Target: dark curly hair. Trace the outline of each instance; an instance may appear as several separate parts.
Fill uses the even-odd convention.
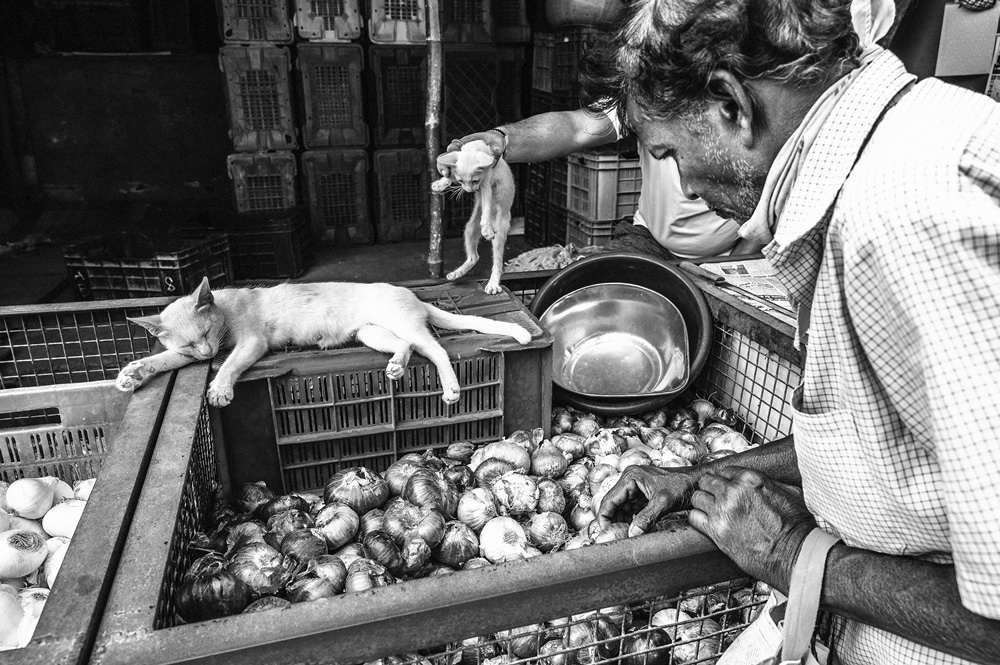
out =
[[[727,70],[742,81],[768,80],[803,89],[824,85],[842,73],[846,65],[857,65],[860,44],[851,24],[850,0],[635,0],[623,13],[616,28],[595,40],[581,64],[582,103],[595,111],[615,107],[624,121],[625,101],[630,100],[651,117],[675,117],[705,104],[711,96],[710,73],[719,69]]]

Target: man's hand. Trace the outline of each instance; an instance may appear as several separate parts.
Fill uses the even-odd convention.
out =
[[[648,531],[658,519],[667,513],[685,509],[695,487],[696,479],[687,469],[631,465],[623,471],[619,480],[605,495],[597,512],[597,518],[602,528],[607,527],[611,522],[616,521],[619,514],[635,514],[630,523],[629,536]]]
[[[705,534],[746,573],[787,593],[792,569],[804,538],[816,525],[797,488],[771,480],[759,472],[735,466],[728,466],[710,470],[702,475],[691,498],[692,509],[688,516],[689,523]]]
[[[503,139],[498,133],[494,132],[485,131],[471,134],[458,139],[452,140],[447,147],[446,152],[452,152],[460,150],[463,145],[475,140],[480,140],[486,143],[492,153],[495,161],[503,155],[504,144]]]

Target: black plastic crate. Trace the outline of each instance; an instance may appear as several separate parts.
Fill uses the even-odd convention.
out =
[[[549,178],[548,201],[563,209],[566,209],[568,205],[569,185],[569,165],[567,157],[562,157],[549,160],[550,166]]]
[[[528,21],[526,7],[527,0],[494,0],[491,4],[494,40],[498,43],[524,43],[529,41],[531,36],[531,29]]]
[[[304,109],[303,142],[306,148],[318,148],[342,146],[366,146],[368,139],[368,129],[363,116],[361,74],[363,67],[363,49],[356,45],[335,45],[303,44],[298,47],[296,66],[300,73],[303,104]]]
[[[443,48],[444,69],[442,99],[442,132],[445,137],[457,138],[497,125],[499,116],[497,102],[500,88],[499,69],[499,51],[493,46],[459,45],[445,44]]]
[[[554,110],[554,100],[551,92],[547,92],[533,88],[530,92],[530,115],[536,115],[550,112]]]
[[[445,42],[478,43],[492,44],[493,40],[493,23],[490,0],[441,0],[440,9],[441,39]]]
[[[363,19],[360,10],[361,0],[295,0],[295,24],[299,38],[315,42],[347,42],[361,37]]]
[[[272,44],[293,42],[293,36],[290,7],[288,0],[216,0],[221,38],[229,44],[266,43]]]
[[[228,176],[233,180],[236,211],[243,212],[279,211],[297,205],[297,169],[294,154],[288,151],[273,152],[239,153],[229,155],[227,162]]]
[[[107,52],[139,52],[148,50],[150,42],[149,25],[149,0],[52,0],[51,5],[54,16],[55,48],[62,51]]]
[[[533,57],[532,62],[532,90],[547,93],[552,93],[553,68],[554,63],[555,35],[550,33],[535,33],[532,40]]]
[[[297,147],[296,126],[293,115],[290,75],[291,67],[291,54],[287,48],[274,46],[225,46],[220,49],[220,66],[225,76],[226,96],[230,125],[230,134],[236,151],[280,150]]]
[[[499,86],[502,86],[502,92],[498,95],[497,104],[498,122],[503,124],[516,122],[524,117],[523,106],[523,98],[524,80],[528,73],[526,65],[526,48],[519,45],[504,45],[498,47],[499,53]]]
[[[335,245],[368,244],[373,241],[373,229],[369,214],[368,177],[368,157],[366,151],[359,149],[305,151],[302,156],[302,167],[306,195],[308,199],[314,231],[322,242]]]
[[[427,38],[426,9],[426,0],[370,0],[368,26],[370,39],[373,43],[386,44],[424,44]]]
[[[378,242],[395,242],[407,240],[424,239],[429,237],[429,218],[430,182],[428,166],[425,152],[417,149],[399,149],[374,151],[375,194],[378,205]]]
[[[556,93],[563,92],[577,96],[580,90],[579,71],[579,64],[590,44],[599,33],[598,29],[587,27],[572,27],[559,30],[555,33],[553,53],[551,91]]]
[[[214,286],[222,286],[230,282],[233,275],[228,241],[225,235],[211,235],[200,240],[165,237],[154,237],[138,233],[119,233],[86,241],[67,247],[64,251],[64,259],[78,297],[83,300],[151,297],[156,296],[180,296],[191,292],[205,276]]]
[[[386,47],[372,46],[369,52],[371,68],[374,74],[374,104],[376,111],[375,147],[424,146],[425,131],[427,64],[427,47]]]
[[[548,246],[548,221],[550,205],[547,200],[529,193],[526,197],[524,216],[524,241],[532,247]]]

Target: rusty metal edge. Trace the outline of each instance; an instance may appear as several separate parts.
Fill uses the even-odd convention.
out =
[[[81,664],[86,662],[127,536],[157,434],[174,380],[173,374],[159,376],[132,396],[113,444],[113,450],[105,459],[93,492],[70,544],[68,552],[30,643],[21,649],[5,652],[3,661],[9,663]]]
[[[82,302],[53,303],[30,305],[0,306],[0,317],[12,315],[41,314],[54,314],[70,312],[134,309],[149,307],[164,307],[175,300],[175,297],[152,297],[144,298],[88,301]]]
[[[799,351],[794,348],[793,343],[795,331],[793,327],[771,315],[756,308],[713,284],[699,278],[691,278],[705,295],[714,318],[716,322],[733,328],[796,366],[800,366],[802,361]]]
[[[188,663],[258,665],[301,663],[351,664],[453,642],[459,639],[623,603],[679,593],[690,588],[742,576],[741,571],[704,536],[688,526],[671,533],[659,533],[458,573],[456,577],[423,579],[265,612],[158,630],[146,625],[105,637],[101,645],[100,665]],[[144,606],[155,601],[144,597]]]

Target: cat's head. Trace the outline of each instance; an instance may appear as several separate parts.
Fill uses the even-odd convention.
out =
[[[169,305],[159,314],[143,317],[134,317],[127,320],[141,325],[160,340],[164,347],[198,360],[204,360],[214,357],[218,351],[224,334],[225,320],[221,311],[215,306],[213,295],[206,276],[192,294],[180,298]]]
[[[494,158],[487,144],[479,139],[462,145],[461,150],[443,153],[437,157],[438,169],[440,173],[453,179],[467,192],[476,192],[494,164]]]

